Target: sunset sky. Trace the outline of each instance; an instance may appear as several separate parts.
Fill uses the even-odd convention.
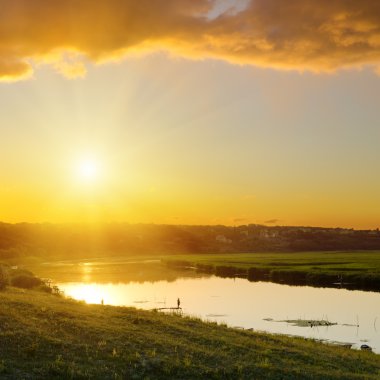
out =
[[[245,224],[249,223],[380,228],[380,2],[373,0],[352,1],[272,0],[219,1],[211,0],[0,0],[0,220],[7,222],[109,222],[113,221],[182,224]]]

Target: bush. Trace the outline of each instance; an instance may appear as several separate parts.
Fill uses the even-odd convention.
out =
[[[20,274],[11,278],[11,285],[17,287],[26,289],[30,289],[39,286],[43,284],[42,280],[32,275],[26,274]]]
[[[5,270],[3,266],[0,266],[0,290],[1,290],[5,289],[8,284],[8,278]]]
[[[236,268],[229,266],[216,266],[215,270],[215,274],[218,276],[223,277],[235,277],[237,272],[240,270]]]
[[[45,284],[43,282],[42,284],[38,286],[35,290],[41,291],[42,292],[49,293],[49,294],[53,293],[53,289]]]

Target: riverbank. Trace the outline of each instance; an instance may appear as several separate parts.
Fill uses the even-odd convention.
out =
[[[23,378],[28,379],[46,378],[53,379],[195,379],[250,379],[255,378],[278,379],[378,379],[380,374],[380,356],[370,353],[351,350],[340,347],[333,347],[309,340],[238,330],[190,318],[138,310],[131,308],[91,305],[66,299],[62,297],[37,291],[9,288],[0,292],[0,378],[5,379]]]
[[[171,268],[178,270],[193,268],[200,274],[213,274],[223,277],[244,277],[251,281],[268,281],[276,283],[294,285],[306,285],[318,287],[344,288],[352,290],[360,290],[380,292],[380,251],[332,251],[330,252],[303,252],[271,253],[267,252],[245,253],[169,254],[156,253],[149,255],[139,255],[128,253],[124,253],[119,256],[111,256],[106,252],[101,253],[97,256],[89,257],[79,254],[75,260],[64,260],[54,257],[26,257],[21,260],[10,259],[5,262],[11,265],[18,265],[22,263],[23,267],[30,268],[40,276],[45,277],[50,277],[49,263],[55,266],[69,263],[71,271],[67,272],[67,268],[63,268],[59,278],[65,282],[65,277],[71,279],[75,271],[83,272],[81,266],[85,262],[89,262],[92,266],[101,265],[105,262],[116,265],[127,262],[136,266],[151,262],[151,274],[144,273],[144,281],[148,277],[152,280],[163,279],[163,274],[168,278],[176,278]],[[139,282],[139,270],[132,269],[128,276],[132,279]],[[156,265],[159,261],[164,264],[158,272],[156,269]],[[102,272],[96,273],[97,281],[101,280]],[[181,276],[187,276],[183,270]],[[45,269],[40,265],[44,263]],[[189,272],[188,275],[195,276]]]
[[[211,254],[203,254],[179,255],[171,257],[166,257],[163,261],[167,266],[175,268],[193,268],[200,272],[213,274],[226,277],[245,277],[252,281],[268,281],[293,285],[307,285],[321,287],[339,287],[348,289],[380,291],[380,251],[369,251],[361,252],[351,251],[349,252],[305,252],[281,253]]]

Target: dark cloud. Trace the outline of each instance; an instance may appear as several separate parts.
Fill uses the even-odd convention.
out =
[[[119,59],[137,52],[163,50],[186,57],[200,59],[212,57],[240,64],[250,64],[258,66],[302,70],[327,71],[347,67],[355,67],[380,64],[380,2],[375,0],[332,0],[326,1],[304,0],[253,0],[240,12],[227,11],[214,18],[207,17],[215,6],[214,0],[15,0],[0,0],[0,79],[20,78],[30,75],[36,63],[49,63],[68,76],[83,75],[85,69],[81,60],[85,58],[95,62]],[[62,52],[69,52],[70,59]]]
[[[279,222],[281,220],[277,219],[271,219],[264,222],[266,224],[275,224]]]
[[[233,32],[229,38],[226,33],[225,42],[230,41],[230,48],[226,50],[226,44],[218,50],[219,54],[228,57],[234,61],[239,61],[266,66],[315,70],[331,70],[343,67],[367,64],[378,64],[380,60],[380,2],[371,0],[358,1],[340,0],[323,1],[305,0],[256,0],[251,2],[248,8],[234,17],[221,17],[220,21],[216,23],[219,33],[219,37],[223,35],[223,31]]]

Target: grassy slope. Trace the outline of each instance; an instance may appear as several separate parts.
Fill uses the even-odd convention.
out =
[[[25,292],[12,288],[0,293],[0,379],[63,379],[67,378],[122,379],[220,379],[224,378],[239,379],[378,379],[380,375],[380,356],[371,353],[354,351],[338,347],[332,347],[308,340],[270,335],[236,330],[197,320],[126,308],[85,304],[42,293],[30,291]]]

